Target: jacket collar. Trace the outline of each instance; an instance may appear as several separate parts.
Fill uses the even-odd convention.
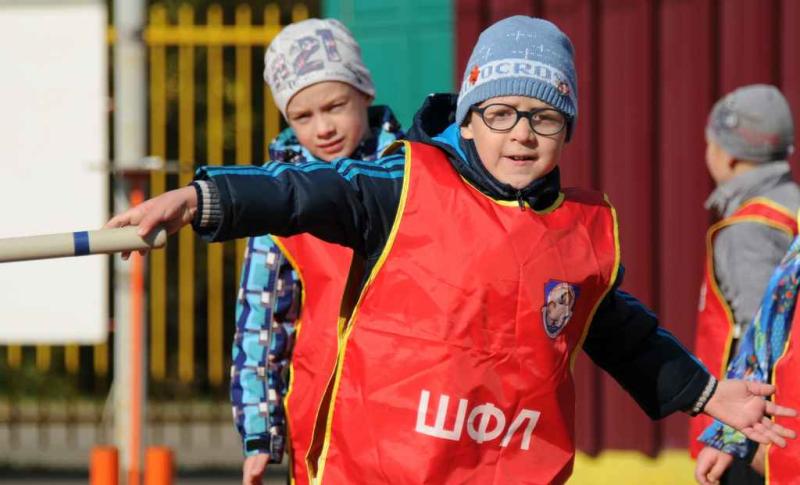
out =
[[[791,180],[791,171],[788,162],[784,161],[766,163],[738,176],[719,186],[714,190],[705,203],[706,208],[713,211],[721,217],[729,217],[746,201],[762,194],[771,188],[781,183]]]

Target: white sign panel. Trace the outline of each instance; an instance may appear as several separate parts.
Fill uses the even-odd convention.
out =
[[[107,161],[108,129],[106,15],[104,3],[97,1],[8,2],[0,0],[0,158],[2,181],[0,197],[0,237],[12,237],[99,228],[107,216],[108,194],[107,174],[97,169]],[[0,264],[0,343],[86,343],[103,341],[106,337],[108,314],[107,256],[86,257]]]

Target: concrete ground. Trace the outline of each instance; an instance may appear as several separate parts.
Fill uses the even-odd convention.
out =
[[[88,476],[71,473],[57,474],[59,473],[36,473],[20,474],[14,473],[13,476],[0,477],[0,484],[5,485],[84,485],[88,482]],[[206,475],[195,473],[188,475],[179,475],[173,483],[177,485],[236,485],[241,483],[241,476],[232,472],[210,472]],[[283,485],[287,483],[282,469],[279,473],[269,473],[264,481],[264,485]]]

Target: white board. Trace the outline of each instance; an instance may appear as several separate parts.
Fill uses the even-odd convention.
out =
[[[108,112],[106,14],[104,3],[97,1],[0,1],[0,133],[0,238],[99,228],[107,217],[108,193],[107,174],[98,169],[108,158]],[[108,320],[108,256],[89,256],[78,258],[0,264],[0,343],[82,343],[99,342],[106,339]]]

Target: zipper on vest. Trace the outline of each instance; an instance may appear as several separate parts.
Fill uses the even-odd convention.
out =
[[[521,190],[517,190],[516,193],[516,198],[519,205],[521,211],[525,211],[525,203],[522,192]]]

